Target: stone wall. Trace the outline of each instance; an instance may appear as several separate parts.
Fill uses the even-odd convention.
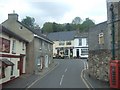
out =
[[[89,51],[89,61],[88,59],[89,67],[89,71],[88,71],[90,75],[100,80],[104,81],[108,81],[109,79],[109,62],[111,59],[111,52],[108,50],[104,50],[106,49],[102,50],[95,50]]]
[[[115,15],[114,23],[115,29],[114,27],[115,31],[115,58],[116,60],[120,60],[120,2],[107,2],[107,23],[105,22],[102,23],[97,25],[93,28],[90,28],[89,31],[89,38],[88,36],[89,42],[89,53],[88,64],[89,66],[88,73],[92,76],[100,80],[105,81],[109,81],[109,69],[110,61],[112,58],[112,24],[110,7],[112,3],[114,7],[113,11],[114,9],[114,17]],[[104,35],[104,44],[99,44],[98,41],[99,36],[98,36],[101,31]]]

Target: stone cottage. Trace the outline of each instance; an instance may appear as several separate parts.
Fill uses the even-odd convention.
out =
[[[110,58],[110,50],[108,48],[108,38],[107,27],[107,23],[106,21],[104,22],[99,24],[94,27],[90,28],[89,31],[88,39],[89,45],[89,57],[88,61],[89,67],[89,74],[96,77],[98,79],[108,80],[108,76],[109,64],[108,65]]]
[[[37,73],[37,72],[42,70],[45,66],[46,68],[53,62],[52,55],[52,48],[51,48],[53,44],[53,42],[47,38],[38,31],[37,30],[33,30],[24,25],[20,22],[18,20],[18,14],[14,13],[10,14],[8,14],[8,19],[2,23],[2,25],[10,30],[23,38],[28,41],[27,45],[26,46],[26,71],[24,72],[29,73]]]
[[[25,73],[26,56],[26,44],[29,42],[27,41],[13,32],[1,25],[0,26],[0,72],[1,70],[0,79],[0,84],[2,84],[12,80],[16,78]]]

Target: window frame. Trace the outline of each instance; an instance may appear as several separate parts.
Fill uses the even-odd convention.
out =
[[[16,40],[13,40],[12,45],[12,53],[15,54],[16,54]]]
[[[82,46],[82,38],[79,38],[79,46]]]
[[[86,48],[82,49],[81,50],[81,55],[88,55],[88,49]]]

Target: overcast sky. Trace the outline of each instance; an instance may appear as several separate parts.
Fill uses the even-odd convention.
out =
[[[0,24],[8,18],[8,14],[13,12],[14,9],[16,14],[17,13],[19,16],[19,21],[27,16],[34,17],[37,24],[39,24],[42,28],[42,26],[45,22],[49,22],[64,23],[71,23],[73,19],[77,16],[84,20],[84,19],[89,17],[91,19],[97,24],[99,23],[107,20],[107,15],[106,0],[0,0]]]

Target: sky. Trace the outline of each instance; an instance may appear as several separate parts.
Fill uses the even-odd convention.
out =
[[[35,22],[42,27],[45,22],[54,22],[62,24],[65,23],[71,23],[72,21],[75,17],[80,17],[84,22],[85,18],[89,18],[91,19],[97,24],[107,20],[107,11],[106,0],[0,0],[0,23],[1,23],[7,19],[9,13],[13,13],[14,10],[19,16],[19,21],[20,21],[27,16],[29,16],[35,18]]]

